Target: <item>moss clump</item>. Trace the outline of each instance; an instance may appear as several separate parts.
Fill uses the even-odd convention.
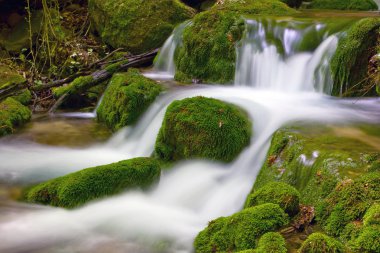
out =
[[[25,89],[12,96],[12,98],[16,100],[22,104],[25,105],[29,105],[32,99],[32,95],[29,89]]]
[[[369,84],[367,71],[370,58],[376,53],[376,47],[380,26],[380,18],[367,18],[359,21],[352,26],[348,31],[346,37],[340,40],[338,47],[331,61],[331,70],[334,82],[332,94],[334,95],[355,96],[360,96],[364,94],[371,95],[375,95],[376,93],[374,85]],[[374,88],[370,89],[371,85]]]
[[[258,14],[281,15],[294,13],[294,10],[277,0],[245,0],[241,1],[225,1],[225,4],[215,6],[210,10],[199,14],[194,17],[192,25],[185,28],[183,35],[183,43],[175,53],[176,71],[175,79],[180,81],[187,82],[196,79],[211,83],[227,83],[233,80],[235,70],[236,54],[235,45],[241,38],[245,29],[244,21],[240,15]]]
[[[12,84],[20,84],[25,82],[26,80],[26,79],[15,71],[10,68],[9,67],[4,65],[0,65],[0,89],[3,89]]]
[[[341,235],[345,228],[350,222],[363,219],[363,217],[367,210],[375,203],[380,200],[380,173],[367,173],[355,180],[345,180],[338,184],[334,190],[329,196],[317,206],[318,218],[326,231],[330,234],[336,236]]]
[[[94,199],[116,194],[128,189],[143,188],[150,186],[160,178],[160,165],[155,159],[149,158],[135,158],[115,163],[86,169],[61,177],[47,181],[31,188],[25,194],[25,200],[29,202],[52,205],[53,206],[68,208],[74,208]]]
[[[69,95],[74,95],[80,93],[84,91],[88,88],[89,84],[91,84],[94,80],[92,76],[84,76],[76,78],[73,82],[72,81],[69,85],[56,88],[53,88],[53,93],[56,98],[58,98],[66,94]]]
[[[364,217],[363,222],[365,226],[376,225],[380,225],[380,204],[375,204],[369,208]]]
[[[380,226],[378,225],[373,225],[371,226],[364,226],[358,237],[351,241],[350,243],[355,251],[356,252],[375,253],[380,252]]]
[[[31,111],[25,106],[16,100],[12,98],[8,98],[1,102],[0,103],[0,136],[1,136],[12,133],[14,130],[14,128],[20,126],[30,120],[31,116]]]
[[[364,11],[371,10],[377,10],[378,8],[377,4],[372,0],[312,0],[311,5],[310,7],[316,9],[326,9],[347,10],[360,10]]]
[[[154,81],[143,76],[135,69],[129,69],[128,73],[118,73],[113,76],[105,93],[102,102],[97,111],[97,117],[100,122],[105,122],[107,126],[114,130],[117,130],[127,125],[133,124],[156,98],[163,89],[161,86]]]
[[[103,41],[115,48],[124,48],[133,53],[140,53],[160,47],[170,35],[176,25],[190,18],[194,15],[195,11],[178,0],[110,0],[106,1],[102,0],[89,0],[88,7],[93,26],[99,34]]]
[[[271,203],[278,204],[288,215],[292,216],[298,213],[299,209],[299,203],[300,195],[298,191],[293,187],[285,183],[281,182],[270,182],[261,188],[255,191],[248,196],[246,203],[246,207],[250,207],[266,203]]]
[[[299,251],[301,253],[342,253],[347,252],[344,247],[343,244],[333,238],[321,233],[313,233],[308,237],[306,241],[304,241]]]
[[[156,141],[155,150],[157,157],[166,161],[174,161],[182,159],[197,158],[203,158],[228,162],[232,161],[250,142],[252,125],[245,112],[237,106],[220,101],[215,99],[202,97],[194,97],[175,101],[171,103],[166,112],[162,126],[160,130]]]
[[[268,232],[261,237],[258,243],[258,246],[254,253],[287,253],[286,242],[285,240],[280,233],[272,232]]]
[[[276,230],[288,223],[288,217],[278,205],[274,204],[264,204],[261,205],[245,209],[229,217],[222,217],[210,222],[207,228],[199,233],[194,242],[195,252],[229,252],[253,249],[257,246],[257,239],[267,232]]]

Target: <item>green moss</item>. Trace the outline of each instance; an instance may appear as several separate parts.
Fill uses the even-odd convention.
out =
[[[340,127],[334,127],[330,128],[326,127],[306,125],[301,127],[284,128],[276,132],[273,137],[266,161],[260,171],[254,186],[254,190],[259,189],[269,182],[275,181],[279,181],[287,183],[295,187],[301,193],[301,203],[309,205],[316,205],[329,195],[336,185],[345,178],[350,178],[354,179],[367,172],[377,161],[365,159],[366,154],[372,154],[378,152],[375,148],[355,138],[351,138],[337,135],[340,131]],[[345,131],[357,131],[354,129],[349,128]],[[366,138],[373,138],[370,134]]]
[[[316,9],[326,9],[347,10],[360,10],[364,11],[369,10],[377,10],[378,8],[377,4],[372,0],[312,0],[311,5],[310,7]]]
[[[261,205],[245,209],[229,217],[222,217],[210,222],[207,228],[199,233],[194,242],[195,252],[229,252],[246,250],[256,248],[258,238],[267,232],[276,230],[288,223],[288,217],[278,205],[274,204],[264,204]]]
[[[376,225],[380,225],[380,204],[378,203],[376,204],[375,204],[369,208],[364,217],[363,222],[365,226]]]
[[[380,18],[367,18],[359,21],[352,26],[348,31],[346,37],[340,40],[338,47],[331,61],[331,71],[333,76],[334,84],[332,93],[333,95],[358,96],[365,94],[370,95],[376,95],[375,86],[370,91],[367,85],[372,86],[368,82],[367,78],[368,64],[371,57],[376,53],[375,48],[379,34],[380,22]]]
[[[58,98],[66,94],[69,95],[73,95],[78,94],[85,91],[90,85],[94,80],[92,76],[84,76],[76,78],[73,82],[72,81],[69,85],[56,88],[53,88],[53,92],[54,96]]]
[[[374,225],[370,226],[365,226],[359,235],[358,238],[354,239],[351,243],[353,245],[352,247],[356,252],[365,253],[376,253],[380,252],[380,226],[378,225]]]
[[[120,129],[120,128],[134,123],[157,97],[163,89],[161,86],[154,81],[143,76],[135,69],[129,69],[128,73],[118,73],[113,76],[105,93],[102,102],[97,110],[97,117],[100,122],[105,122],[107,126],[114,130]]]
[[[294,11],[282,3],[276,0],[244,0],[242,1],[226,1],[224,5],[216,5],[210,10],[199,14],[194,17],[192,25],[185,28],[183,35],[183,43],[177,50],[175,55],[176,69],[175,79],[184,82],[195,79],[201,80],[208,83],[227,83],[232,81],[234,77],[236,57],[236,52],[235,45],[242,38],[245,28],[244,21],[241,16],[253,14],[281,15],[294,13]]]
[[[258,243],[258,248],[254,251],[257,253],[286,253],[287,251],[286,244],[285,240],[280,233],[272,232],[268,232],[261,237]]]
[[[12,98],[13,98],[18,101],[22,104],[25,105],[29,105],[32,99],[32,95],[29,89],[24,89],[12,96]]]
[[[174,161],[182,159],[203,158],[228,162],[232,161],[250,142],[252,125],[245,112],[237,106],[220,101],[215,99],[202,97],[194,97],[175,101],[169,105],[165,115],[164,120],[156,141],[155,150],[156,156],[167,161]]]
[[[288,214],[292,216],[298,213],[299,209],[299,203],[300,195],[298,191],[293,187],[285,183],[279,182],[270,182],[261,188],[255,191],[248,196],[246,204],[246,207],[250,207],[266,203],[272,203],[277,204]]]
[[[19,102],[12,98],[8,98],[1,102],[0,103],[0,136],[1,136],[12,133],[14,130],[14,128],[20,126],[30,120],[31,116],[31,112],[27,107],[23,105]]]
[[[136,158],[115,163],[86,169],[36,185],[25,193],[25,200],[29,202],[52,205],[53,206],[69,208],[74,208],[94,199],[116,194],[129,189],[142,188],[148,187],[159,179],[160,175],[160,167],[158,162],[151,158]]]
[[[194,15],[195,11],[178,0],[110,0],[106,1],[102,0],[88,0],[89,11],[93,27],[96,29],[103,41],[115,48],[123,48],[135,54],[145,52],[162,46],[165,41],[170,35],[176,25],[190,18]]]
[[[342,233],[347,224],[356,220],[361,220],[366,212],[375,202],[380,201],[380,173],[368,173],[354,180],[347,180],[343,181],[328,195],[326,199],[317,206],[318,218],[326,231],[330,234],[338,236]]]
[[[344,247],[343,244],[333,238],[330,237],[321,233],[312,233],[302,245],[299,251],[301,253],[342,253],[347,252]]]
[[[3,89],[12,84],[20,84],[25,82],[26,80],[26,79],[15,71],[10,68],[9,67],[4,65],[0,65],[0,89]]]

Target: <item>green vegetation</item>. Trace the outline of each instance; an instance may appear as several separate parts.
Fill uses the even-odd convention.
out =
[[[24,105],[29,105],[32,99],[32,95],[29,89],[24,89],[17,93],[12,96],[12,98]]]
[[[12,84],[20,84],[25,82],[26,81],[24,77],[19,74],[18,73],[7,66],[3,65],[0,64],[0,89],[6,88],[8,86]]]
[[[108,127],[114,130],[117,130],[123,127],[134,123],[157,97],[163,89],[158,83],[141,75],[137,69],[129,69],[127,73],[118,73],[113,76],[105,93],[102,102],[97,110],[97,117],[100,122],[105,122]]]
[[[332,95],[355,96],[359,96],[364,94],[371,95],[376,95],[375,86],[369,82],[367,71],[369,60],[376,52],[376,48],[380,26],[380,18],[367,18],[359,21],[352,26],[348,31],[346,37],[340,40],[337,50],[332,59],[331,64],[331,70],[334,81]]]
[[[301,253],[342,253],[347,252],[344,247],[342,243],[335,239],[321,233],[312,233],[302,245],[299,251]]]
[[[360,10],[364,11],[371,10],[377,10],[378,8],[377,4],[372,0],[312,0],[311,8],[318,9],[326,9],[347,10]]]
[[[229,217],[222,217],[210,222],[207,228],[199,233],[194,242],[195,252],[229,252],[246,250],[256,248],[258,239],[267,232],[276,230],[288,223],[288,217],[278,205],[269,203],[253,207],[247,208]],[[280,239],[275,235],[270,234],[264,237],[259,246],[259,248],[263,248],[272,237],[281,245]]]
[[[31,111],[25,106],[16,100],[12,98],[8,98],[1,102],[0,103],[0,137],[4,135],[12,133],[14,130],[14,128],[20,126],[30,120],[31,116]]]
[[[345,180],[339,183],[335,189],[328,195],[326,199],[317,206],[318,218],[326,232],[335,236],[339,236],[344,230],[346,225],[353,221],[362,220],[365,213],[372,205],[380,200],[380,173],[368,173],[363,175],[355,180]]]
[[[270,182],[261,188],[255,191],[248,196],[245,207],[250,207],[266,203],[271,203],[278,204],[288,215],[292,216],[298,213],[299,209],[299,203],[300,195],[298,191],[293,187],[285,183],[281,182]]]
[[[89,11],[93,26],[97,31],[104,42],[115,48],[124,48],[134,54],[145,52],[162,46],[164,42],[170,35],[176,25],[190,18],[194,15],[195,11],[178,0],[110,0],[106,1],[102,0],[88,0]]]
[[[272,232],[268,232],[261,237],[258,243],[257,249],[253,252],[258,253],[286,253],[287,251],[286,244],[285,240],[280,233]]]
[[[107,165],[89,168],[54,179],[48,181],[35,186],[25,192],[25,200],[29,202],[52,205],[53,206],[68,208],[74,208],[94,199],[116,194],[129,189],[142,188],[148,187],[154,183],[159,179],[161,170],[158,161],[152,158],[136,158]]]
[[[77,94],[84,91],[88,88],[89,84],[93,82],[93,80],[94,80],[92,76],[83,76],[77,78],[67,86],[63,86],[56,88],[53,89],[53,92],[54,96],[58,98],[66,94],[68,95],[72,95]]]
[[[175,60],[177,69],[175,77],[177,81],[190,82],[194,79],[201,80],[208,83],[227,83],[233,80],[235,70],[236,52],[235,45],[242,38],[245,28],[244,21],[240,15],[253,15],[257,14],[278,15],[282,15],[291,14],[296,12],[284,4],[277,0],[245,0],[241,1],[225,1],[225,4],[214,6],[211,10],[200,13],[194,17],[192,25],[185,28],[183,36],[183,44],[177,51],[175,55]]]
[[[194,97],[175,101],[169,105],[156,141],[155,152],[156,156],[166,161],[174,161],[183,159],[198,158],[203,158],[228,162],[232,161],[250,142],[252,125],[246,113],[238,107],[215,99],[202,97]]]
[[[256,180],[253,190],[257,190],[272,181],[279,181],[287,183],[295,187],[301,194],[300,202],[304,204],[315,206],[331,193],[334,189],[337,183],[347,178],[354,179],[371,169],[376,164],[379,159],[377,155],[379,151],[365,142],[366,139],[374,138],[372,135],[359,131],[361,140],[350,136],[351,132],[356,133],[355,128],[333,127],[324,127],[318,126],[307,125],[299,127],[289,127],[279,130],[274,134],[269,152],[266,160]],[[343,135],[347,131],[347,136]]]

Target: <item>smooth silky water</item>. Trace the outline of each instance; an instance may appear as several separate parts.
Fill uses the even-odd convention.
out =
[[[168,91],[156,100],[135,126],[122,129],[105,142],[84,148],[50,146],[24,141],[20,138],[13,142],[12,136],[0,141],[0,180],[13,186],[42,181],[85,168],[141,156],[150,156],[154,149],[155,140],[168,105],[174,100],[201,95],[221,99],[238,105],[245,109],[253,121],[253,136],[250,144],[233,163],[227,164],[205,161],[189,161],[177,164],[172,169],[164,171],[159,184],[148,192],[126,192],[117,196],[92,202],[81,208],[70,210],[21,203],[5,200],[7,208],[1,209],[4,204],[0,205],[0,233],[1,237],[0,252],[191,252],[194,238],[213,218],[229,215],[240,210],[264,161],[273,133],[283,125],[301,122],[316,122],[326,124],[375,124],[380,122],[380,100],[373,98],[351,99],[338,99],[326,95],[331,89],[331,78],[328,72],[329,61],[340,37],[344,35],[345,24],[338,30],[330,29],[328,22],[311,21],[257,19],[247,21],[247,34],[237,48],[238,56],[236,71],[235,85],[194,85]],[[318,40],[301,47],[303,38],[309,31]],[[172,46],[169,38],[161,52]],[[173,61],[173,54],[168,54],[166,61]],[[148,76],[163,75],[158,72],[150,72]]]

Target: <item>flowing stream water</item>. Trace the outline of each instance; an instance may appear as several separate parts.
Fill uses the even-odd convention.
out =
[[[122,129],[106,142],[85,148],[70,148],[43,145],[10,138],[0,140],[0,180],[12,184],[20,184],[42,181],[85,168],[141,156],[150,156],[154,149],[155,139],[161,125],[166,108],[173,100],[200,95],[224,100],[238,105],[245,109],[253,121],[253,135],[250,146],[244,150],[234,162],[226,164],[198,160],[179,163],[173,168],[164,172],[158,185],[149,192],[126,192],[117,196],[92,202],[83,207],[73,210],[37,206],[12,202],[11,207],[0,209],[0,252],[191,252],[194,238],[212,219],[231,214],[241,209],[245,200],[264,161],[273,132],[282,126],[293,122],[352,123],[361,122],[380,123],[380,100],[375,98],[357,99],[337,99],[324,94],[331,90],[329,75],[327,69],[331,56],[335,49],[342,30],[335,32],[326,28],[325,24],[317,22],[258,20],[247,20],[248,33],[237,49],[238,55],[235,86],[211,85],[196,85],[174,89],[161,95],[152,105],[135,126]],[[164,45],[161,56],[166,58],[168,70],[173,72],[173,36]],[[301,46],[307,32],[314,38],[319,38],[311,45]]]

